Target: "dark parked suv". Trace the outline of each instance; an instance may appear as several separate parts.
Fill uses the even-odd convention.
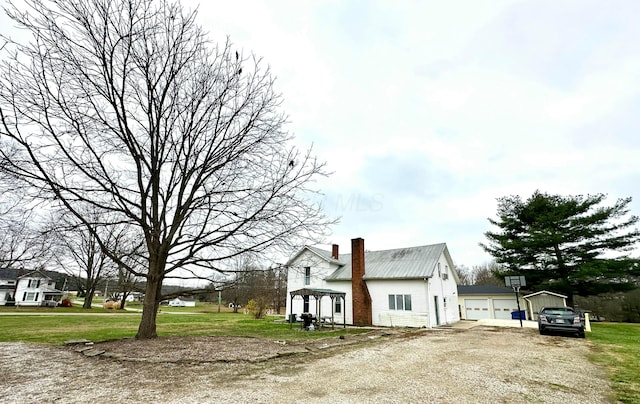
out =
[[[572,333],[581,338],[585,338],[584,324],[579,313],[575,312],[571,307],[543,307],[538,314],[538,326],[540,334],[552,333],[553,332]]]

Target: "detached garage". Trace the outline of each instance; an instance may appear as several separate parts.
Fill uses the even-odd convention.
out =
[[[512,312],[517,311],[518,307],[513,289],[487,285],[458,285],[458,300],[460,315],[461,319],[471,320],[490,319],[512,319]],[[521,310],[525,309],[522,299],[521,301]]]

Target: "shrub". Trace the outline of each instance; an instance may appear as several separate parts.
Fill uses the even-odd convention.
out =
[[[72,302],[70,298],[66,298],[62,300],[60,304],[61,307],[72,307]]]
[[[264,318],[265,314],[266,306],[264,299],[260,298],[256,299],[251,299],[248,303],[245,309],[249,313],[253,315],[255,319],[260,319]]]
[[[108,309],[119,309],[120,307],[120,302],[114,301],[108,301],[103,304],[103,308]]]

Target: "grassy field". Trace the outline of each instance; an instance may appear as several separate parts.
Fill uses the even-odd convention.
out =
[[[53,344],[61,344],[68,340],[84,338],[93,341],[100,341],[135,336],[141,317],[140,313],[119,310],[68,308],[24,308],[2,308],[0,319],[0,342],[20,341]],[[157,331],[159,336],[182,335],[247,336],[284,340],[292,340],[310,338],[318,338],[365,332],[366,330],[349,328],[344,329],[336,325],[335,330],[324,328],[315,332],[307,332],[300,330],[299,324],[290,325],[284,322],[283,317],[269,317],[259,320],[253,319],[250,315],[228,312],[217,313],[217,306],[215,311],[200,313],[192,308],[163,308],[157,316]],[[179,314],[178,311],[187,311],[195,314]]]
[[[596,346],[596,352],[591,356],[591,360],[606,369],[611,381],[616,401],[626,403],[640,403],[640,324],[616,323],[592,323],[593,332],[588,337]]]

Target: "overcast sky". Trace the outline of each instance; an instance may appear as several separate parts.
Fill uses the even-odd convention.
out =
[[[633,196],[632,214],[640,214],[640,1],[479,1],[268,1],[258,2],[182,0],[185,7],[200,7],[199,20],[215,40],[223,40],[226,34],[237,48],[263,57],[278,78],[277,87],[284,95],[284,108],[290,118],[289,130],[296,134],[298,145],[314,145],[315,152],[334,174],[318,184],[324,193],[323,201],[329,215],[342,217],[327,242],[340,244],[341,252],[350,253],[350,238],[362,237],[369,251],[446,242],[455,262],[469,266],[484,264],[491,258],[478,246],[496,211],[496,197],[518,194],[526,198],[536,190],[562,194],[607,193],[609,204],[621,197]]]
[[[342,218],[328,242],[340,244],[341,252],[350,252],[350,238],[364,237],[366,249],[375,250],[446,242],[456,263],[471,266],[486,263],[490,258],[478,245],[490,227],[487,218],[495,215],[498,197],[512,195],[530,196],[535,190],[568,195],[606,193],[610,204],[620,197],[632,196],[631,213],[640,213],[640,1],[389,1],[356,1],[184,2],[185,7],[200,4],[200,21],[216,39],[227,33],[235,45],[264,57],[277,75],[293,131],[301,144],[313,144],[317,154],[335,174],[321,184],[328,213]]]

